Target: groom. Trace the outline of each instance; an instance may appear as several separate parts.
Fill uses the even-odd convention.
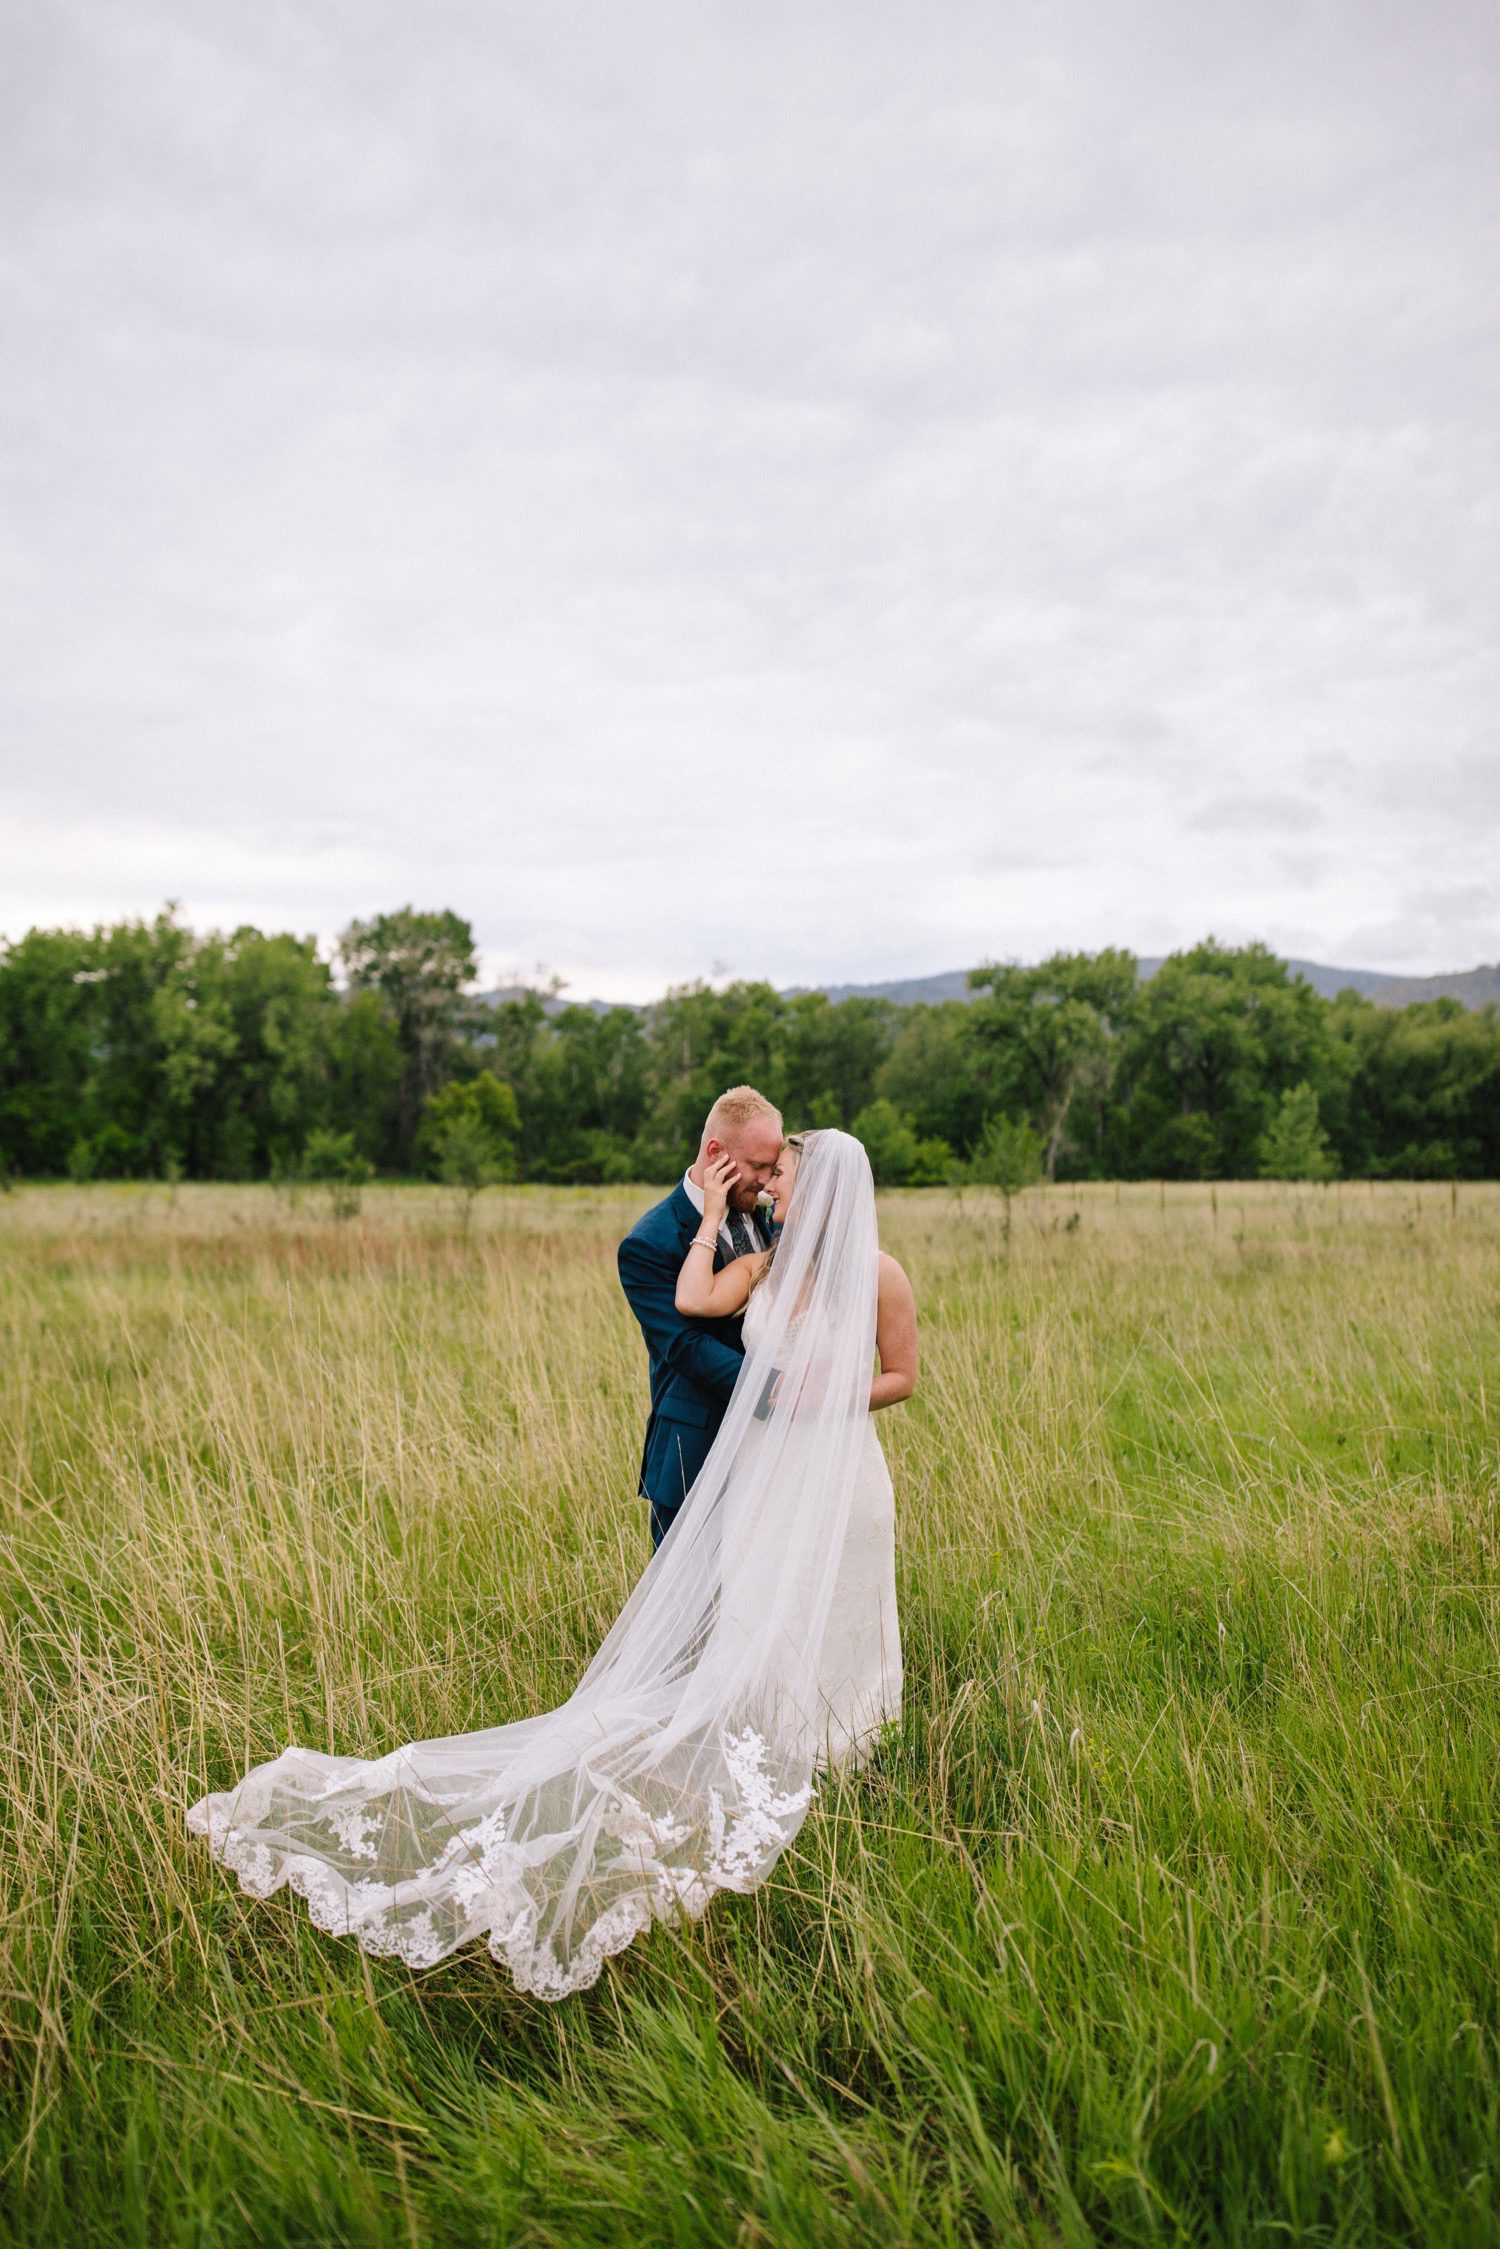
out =
[[[703,1167],[726,1154],[739,1166],[714,1258],[715,1272],[735,1257],[770,1246],[770,1229],[754,1217],[757,1194],[767,1186],[783,1145],[782,1119],[772,1104],[751,1087],[741,1085],[718,1096],[705,1121],[696,1160],[669,1196],[646,1212],[620,1244],[617,1261],[622,1287],[644,1334],[649,1355],[650,1401],[638,1490],[650,1501],[653,1548],[660,1546],[712,1445],[742,1364],[741,1318],[701,1319],[680,1314],[674,1302],[678,1275],[704,1214]]]

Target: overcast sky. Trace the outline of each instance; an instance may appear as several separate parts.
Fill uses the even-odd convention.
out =
[[[99,5],[7,9],[1,43],[0,930],[151,912],[172,896],[193,922],[319,932],[407,900],[468,915],[492,972],[555,967],[579,996],[638,997],[715,970],[799,982],[880,978],[1117,942],[1158,953],[1212,932],[1346,965],[1430,972],[1500,956],[1499,10],[1484,4],[971,6],[475,5]]]

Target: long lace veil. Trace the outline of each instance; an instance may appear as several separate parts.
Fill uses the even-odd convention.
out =
[[[557,2000],[595,1981],[605,1960],[656,1919],[701,1915],[714,1891],[755,1888],[800,1826],[835,1729],[819,1658],[838,1596],[845,1535],[866,1435],[875,1335],[878,1253],[871,1168],[859,1141],[832,1130],[808,1135],[779,1249],[746,1323],[746,1358],[717,1439],[677,1519],[568,1702],[544,1714],[468,1734],[413,1742],[372,1761],[293,1747],[190,1808],[186,1821],[254,1896],[291,1886],[319,1926],[423,1968],[480,1936],[524,1990]]]

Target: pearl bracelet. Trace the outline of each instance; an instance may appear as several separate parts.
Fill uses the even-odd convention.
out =
[[[713,1250],[717,1248],[717,1239],[700,1236],[695,1236],[691,1247],[704,1246]]]

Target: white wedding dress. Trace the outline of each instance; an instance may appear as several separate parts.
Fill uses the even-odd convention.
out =
[[[746,1311],[744,1366],[714,1446],[673,1525],[571,1698],[556,1710],[490,1729],[406,1744],[373,1761],[294,1746],[189,1809],[186,1822],[253,1896],[292,1887],[320,1927],[422,1968],[480,1937],[522,1989],[556,2001],[595,1982],[605,1961],[656,1920],[701,1915],[716,1890],[749,1891],[762,1882],[805,1818],[819,1767],[861,1765],[883,1727],[899,1718],[902,1672],[895,1589],[892,1485],[869,1412],[878,1271],[873,1185],[864,1149],[849,1134],[809,1133],[777,1259]]]
[[[818,1644],[817,1695],[823,1717],[827,1761],[847,1768],[864,1764],[883,1727],[900,1715],[903,1676],[895,1584],[895,1514],[892,1482],[872,1417],[867,1415],[843,1539],[836,1598],[828,1603]],[[724,1624],[752,1640],[773,1603],[773,1589],[761,1581],[762,1571],[782,1576],[785,1564],[772,1539],[759,1535],[755,1500],[740,1495],[757,1488],[746,1478],[725,1496],[724,1567]],[[769,1315],[765,1285],[750,1298],[741,1331],[748,1356],[763,1339]],[[783,1629],[790,1633],[812,1632],[812,1619],[799,1608],[788,1614]],[[797,1337],[805,1316],[793,1313],[788,1323],[788,1344]]]

